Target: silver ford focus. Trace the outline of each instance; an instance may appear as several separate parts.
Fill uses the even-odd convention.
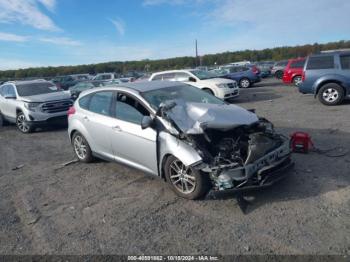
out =
[[[285,177],[292,165],[289,139],[275,132],[272,124],[254,113],[237,106],[229,104],[197,88],[178,82],[155,81],[151,82],[127,83],[121,85],[88,90],[83,92],[68,112],[69,136],[76,155],[81,162],[91,162],[95,157],[110,161],[116,161],[160,177],[167,181],[175,192],[182,197],[189,199],[197,199],[210,192],[240,192],[268,186]]]

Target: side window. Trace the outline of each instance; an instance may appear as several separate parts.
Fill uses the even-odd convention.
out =
[[[178,81],[182,82],[189,81],[189,79],[190,75],[186,73],[182,72],[179,72],[175,74],[175,80]]]
[[[134,123],[140,125],[142,120],[143,116],[149,116],[149,113],[147,109],[146,110],[142,104],[141,104],[136,100],[129,96],[122,93],[117,94],[116,109],[116,118],[117,118],[124,121]]]
[[[111,75],[107,74],[103,75],[102,78],[103,80],[107,80],[111,79]]]
[[[334,57],[332,56],[318,56],[314,57],[310,57],[308,62],[307,69],[311,70],[324,69],[333,69],[334,67]]]
[[[14,87],[12,85],[8,85],[7,94],[12,96],[16,96],[16,93]]]
[[[92,95],[89,105],[89,110],[92,112],[108,116],[112,115],[111,114],[111,104],[113,96],[113,92],[111,91],[104,91],[102,92],[97,92]]]
[[[350,55],[342,55],[340,56],[341,68],[346,70],[350,69]]]
[[[87,110],[88,110],[90,100],[92,95],[87,95],[85,96],[80,99],[79,100],[79,106],[84,109]]]
[[[1,87],[0,88],[0,95],[3,96],[5,95],[4,89],[5,91],[5,85]]]
[[[296,61],[291,63],[290,68],[303,68],[305,63],[305,60],[299,60],[301,61]]]

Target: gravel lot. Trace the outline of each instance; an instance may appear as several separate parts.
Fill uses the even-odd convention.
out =
[[[0,128],[0,254],[7,254],[164,254],[321,254],[350,254],[350,153],[342,157],[332,157],[316,153],[294,155],[295,170],[286,180],[262,192],[255,193],[247,214],[243,215],[232,196],[214,200],[189,201],[177,197],[162,180],[114,163],[98,162],[91,164],[76,163],[62,168],[60,164],[72,160],[74,156],[65,130],[47,130],[27,135],[20,134],[13,125]],[[257,113],[271,120],[279,130],[287,135],[294,131],[306,131],[310,133],[317,147],[327,149],[339,146],[350,149],[350,103],[335,107],[323,106],[311,96],[299,94],[293,86],[282,86],[278,80],[268,79],[253,88],[241,91],[241,97],[234,102],[247,109],[255,108]],[[25,166],[15,171],[11,169],[21,165]]]

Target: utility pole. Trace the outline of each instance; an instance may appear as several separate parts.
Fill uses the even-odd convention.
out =
[[[195,41],[195,46],[196,60],[196,66],[198,66],[198,47],[197,38]]]

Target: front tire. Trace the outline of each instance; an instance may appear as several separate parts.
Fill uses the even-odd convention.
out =
[[[16,120],[16,125],[19,131],[20,131],[25,134],[26,134],[30,133],[34,131],[34,128],[29,125],[28,124],[25,116],[23,112],[19,112],[17,115]]]
[[[194,169],[190,167],[186,167],[180,160],[173,156],[171,156],[166,160],[164,168],[166,180],[170,185],[173,191],[178,195],[184,198],[192,200],[197,199],[203,196],[208,192],[209,188],[209,180],[207,176],[199,171]]]
[[[344,91],[342,87],[337,84],[333,83],[329,83],[321,87],[321,88],[318,93],[318,98],[321,103],[325,105],[331,106],[340,104],[343,101],[344,97]]]
[[[91,149],[87,141],[84,136],[80,133],[79,132],[75,132],[72,138],[72,143],[75,155],[76,155],[79,160],[79,161],[87,163],[89,163],[93,161],[93,158]]]
[[[0,111],[0,127],[4,126],[4,120],[2,115]]]
[[[240,80],[239,83],[240,88],[249,88],[251,85],[251,83],[249,79],[248,78],[244,78]]]

